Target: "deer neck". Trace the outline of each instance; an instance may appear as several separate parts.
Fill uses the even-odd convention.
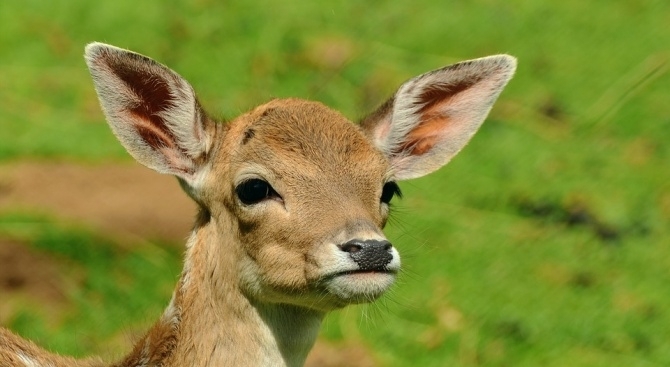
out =
[[[202,225],[197,225],[188,243],[184,270],[170,303],[160,320],[136,346],[132,354],[120,365],[211,366],[223,365],[246,366],[302,366],[308,353],[315,341],[324,313],[291,305],[259,302],[249,298],[239,289],[237,260],[241,248],[231,241],[234,228],[216,228],[221,222],[210,221]]]

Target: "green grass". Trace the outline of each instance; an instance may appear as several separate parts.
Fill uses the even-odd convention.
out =
[[[348,309],[331,315],[322,329],[324,338],[357,340],[371,349],[383,366],[661,366],[670,364],[670,314],[668,242],[670,235],[670,147],[666,142],[670,132],[670,34],[668,1],[594,1],[530,2],[526,1],[410,2],[219,2],[203,0],[191,2],[155,1],[76,2],[52,1],[3,2],[0,6],[0,160],[31,159],[64,159],[94,161],[128,159],[105,125],[81,56],[85,43],[97,40],[136,50],[166,63],[191,81],[207,109],[228,119],[272,97],[292,96],[319,100],[354,118],[364,115],[409,77],[459,60],[504,52],[519,57],[519,70],[476,138],[448,167],[429,177],[402,184],[407,199],[399,203],[388,233],[401,250],[407,271],[391,296],[376,305]],[[96,234],[40,220],[20,235],[42,252],[65,258],[86,275],[83,286],[72,291],[73,314],[50,328],[30,310],[16,316],[9,326],[67,353],[103,352],[97,344],[160,313],[177,273],[179,255],[150,246],[119,253]],[[67,342],[72,331],[100,336],[90,342]],[[16,234],[16,219],[7,214],[3,231]],[[337,47],[343,57],[322,58],[330,44]]]

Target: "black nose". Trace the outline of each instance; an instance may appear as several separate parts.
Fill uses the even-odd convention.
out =
[[[369,240],[359,240],[355,239],[347,242],[339,247],[340,249],[345,252],[349,253],[350,257],[359,265],[360,270],[373,271],[382,271],[386,270],[386,266],[392,261],[393,257],[392,252],[391,254],[392,247],[391,243],[387,241]]]

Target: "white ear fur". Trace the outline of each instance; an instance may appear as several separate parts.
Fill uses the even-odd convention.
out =
[[[370,139],[390,160],[395,179],[401,180],[419,177],[434,171],[445,164],[464,147],[480,126],[488,114],[493,104],[514,73],[516,66],[516,59],[507,55],[498,55],[464,62],[426,73],[410,80],[402,85],[392,98],[361,122],[361,126]]]
[[[90,43],[85,50],[85,57],[105,116],[114,133],[130,154],[139,162],[161,173],[173,174],[192,185],[193,181],[211,142],[206,133],[207,117],[199,105],[192,88],[181,76],[164,66],[144,56],[112,46],[99,43]]]

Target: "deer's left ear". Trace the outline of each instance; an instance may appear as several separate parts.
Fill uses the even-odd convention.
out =
[[[498,55],[464,62],[426,73],[410,80],[402,85],[392,98],[361,122],[361,127],[372,142],[389,158],[395,179],[399,180],[415,178],[431,173],[445,164],[464,147],[480,126],[488,114],[493,104],[514,73],[516,66],[516,59],[507,55]]]

